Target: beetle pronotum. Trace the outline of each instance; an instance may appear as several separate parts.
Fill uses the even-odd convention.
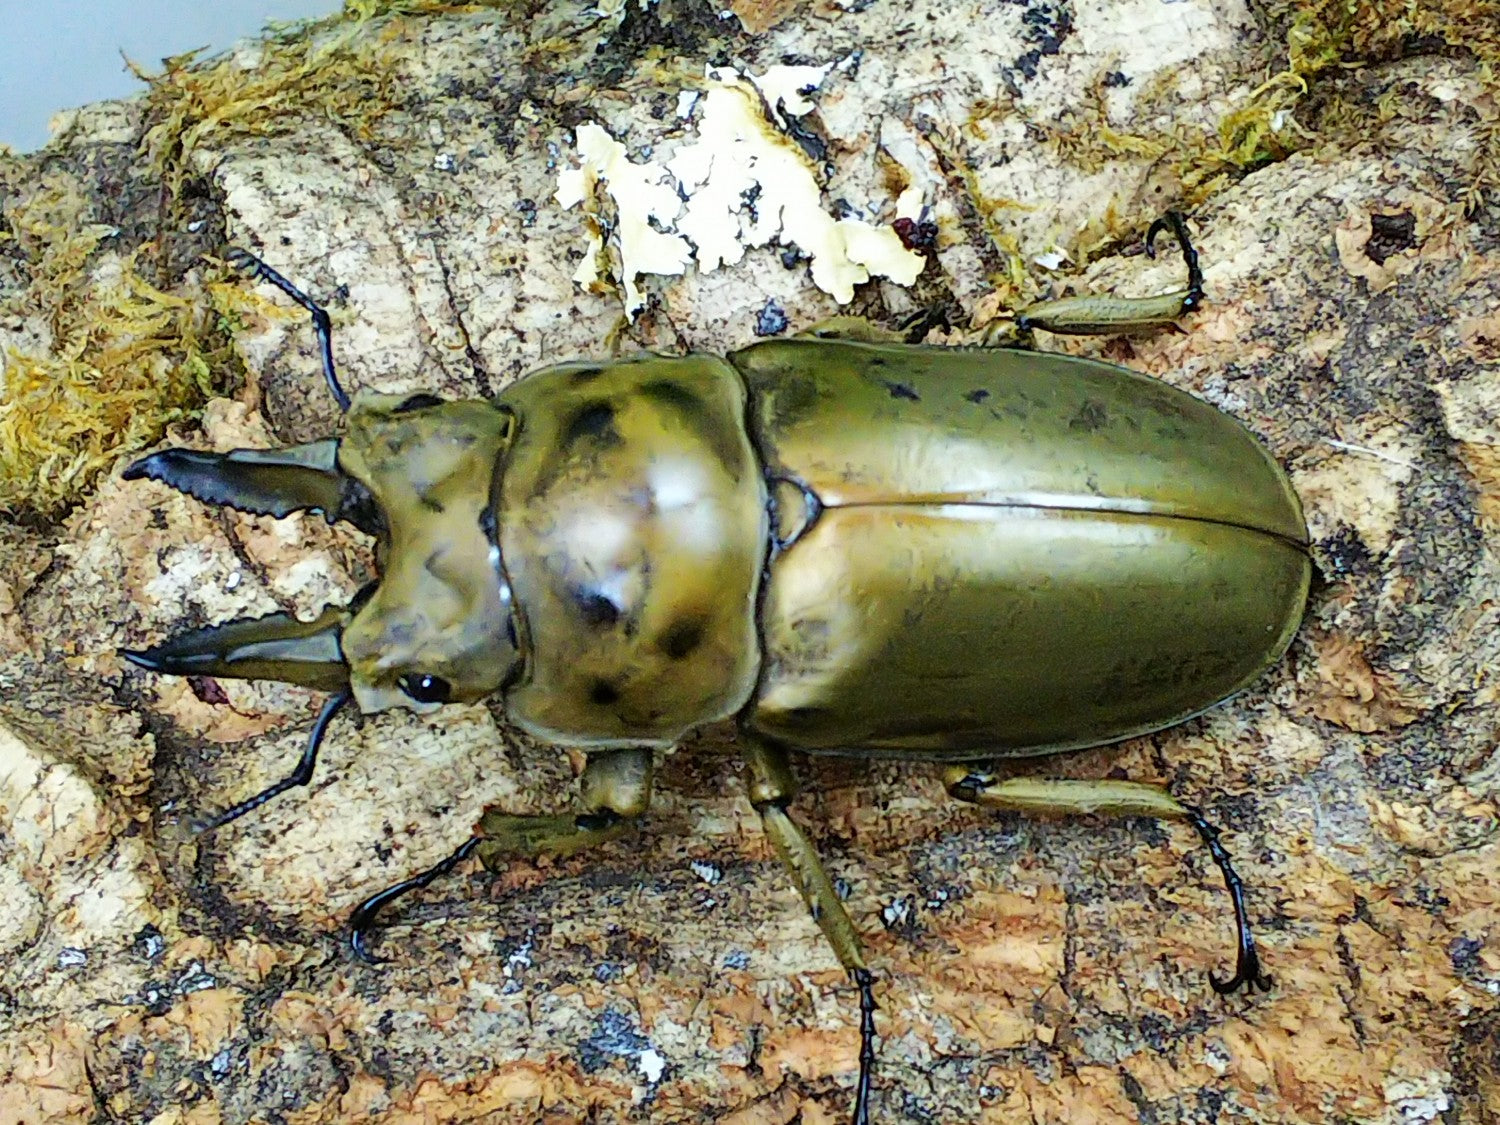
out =
[[[273,516],[314,509],[379,537],[382,574],[347,607],[330,607],[310,623],[282,613],[200,629],[125,657],[152,672],[276,679],[332,692],[291,775],[206,821],[215,828],[308,781],[331,718],[352,700],[366,713],[399,706],[421,711],[502,692],[509,718],[536,736],[586,751],[579,813],[529,817],[488,810],[467,842],[443,863],[365,900],[351,917],[353,951],[368,960],[367,933],[383,907],[477,854],[488,868],[512,856],[571,852],[617,835],[649,807],[654,759],[701,724],[734,717],[750,770],[749,798],[827,940],[861,992],[861,1049],[854,1121],[868,1121],[874,1054],[874,985],[856,931],[811,844],[786,812],[796,786],[787,751],[939,761],[955,798],[1005,810],[1151,816],[1191,824],[1222,871],[1237,916],[1237,969],[1214,989],[1265,988],[1239,881],[1210,823],[1158,785],[995,776],[981,763],[1097,746],[1174,725],[1240,690],[1280,656],[1298,626],[1310,577],[1306,526],[1284,473],[1242,425],[1184,392],[1105,362],[1013,349],[942,349],[817,336],[762,342],[723,358],[695,355],[552,366],[519,380],[490,402],[344,392],[336,375],[327,312],[264,262],[238,251],[240,263],[311,312],[328,386],[345,412],[343,435],[275,451],[158,451],[127,469],[213,503]],[[1020,331],[1101,332],[1160,326],[1200,303],[1203,277],[1182,219],[1171,213],[1150,227],[1147,250],[1164,228],[1176,234],[1190,274],[1186,289],[1150,299],[1074,298],[1031,306],[1015,319]]]

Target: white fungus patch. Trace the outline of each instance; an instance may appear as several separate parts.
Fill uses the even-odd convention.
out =
[[[565,209],[592,198],[597,183],[604,183],[616,206],[616,231],[627,310],[632,316],[644,303],[635,280],[641,273],[682,274],[690,259],[690,247],[681,236],[663,232],[670,229],[682,205],[674,183],[664,169],[652,164],[636,164],[627,159],[625,145],[615,140],[599,124],[587,123],[578,128],[576,139],[581,168],[560,172],[556,199]],[[597,230],[592,231],[590,250],[573,280],[587,286],[597,277],[597,257],[603,241]]]
[[[789,117],[805,115],[815,107],[809,96],[817,90],[835,64],[830,63],[823,66],[801,65],[775,65],[759,76],[749,75],[749,80],[761,94],[777,122],[785,128],[790,124]]]
[[[1447,1091],[1452,1077],[1443,1072],[1431,1071],[1421,1076],[1387,1076],[1383,1082],[1386,1104],[1394,1109],[1402,1125],[1425,1125],[1436,1120],[1451,1108],[1451,1098]]]
[[[682,275],[691,261],[704,273],[740,262],[748,249],[773,244],[794,245],[810,260],[812,281],[842,304],[851,301],[854,287],[877,275],[910,285],[923,267],[923,256],[905,248],[893,229],[850,217],[837,219],[824,209],[813,161],[780,128],[814,108],[809,96],[833,68],[829,66],[778,66],[748,80],[730,68],[710,69],[708,90],[693,101],[679,97],[678,111],[699,113],[697,137],[680,144],[664,163],[630,161],[625,146],[593,122],[579,127],[576,138],[580,167],[560,172],[556,199],[565,209],[582,204],[590,214],[590,245],[574,281],[587,287],[599,278],[597,262],[604,244],[593,208],[601,187],[613,204],[612,236],[627,315],[634,316],[645,304],[637,281],[642,274]]]

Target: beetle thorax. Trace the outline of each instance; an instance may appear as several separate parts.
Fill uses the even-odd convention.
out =
[[[518,659],[508,588],[488,516],[494,467],[511,439],[511,416],[483,402],[438,402],[424,396],[413,397],[360,394],[350,409],[338,456],[340,468],[370,491],[384,521],[378,560],[383,571],[377,588],[344,631],[342,642],[352,687],[361,709],[369,713],[398,705],[424,711],[439,702],[476,700],[501,688]],[[413,690],[413,684],[427,684],[431,691]]]

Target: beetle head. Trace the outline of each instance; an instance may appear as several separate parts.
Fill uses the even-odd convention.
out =
[[[354,399],[342,437],[271,451],[239,450],[220,455],[172,448],[143,458],[126,469],[126,478],[150,477],[209,503],[280,517],[298,510],[320,510],[330,522],[345,520],[376,536],[379,577],[347,607],[330,607],[311,623],[280,613],[184,633],[144,652],[122,652],[141,667],[170,674],[275,679],[330,691],[348,686],[366,713],[401,706],[425,712],[441,703],[473,701],[503,688],[521,662],[507,579],[503,571],[491,503],[492,487],[512,435],[513,417],[485,402],[446,402],[431,395],[393,396],[365,392]]]

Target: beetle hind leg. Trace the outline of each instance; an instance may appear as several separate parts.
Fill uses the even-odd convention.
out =
[[[518,857],[565,857],[625,834],[635,820],[649,808],[653,776],[652,750],[642,748],[599,752],[589,755],[582,779],[582,813],[545,816],[514,815],[487,808],[473,834],[454,853],[427,870],[383,890],[363,901],[349,917],[350,949],[360,959],[372,964],[383,960],[370,951],[367,938],[380,912],[398,897],[423,888],[449,873],[471,855],[477,854],[487,870],[501,869],[507,859]]]
[[[1240,988],[1269,990],[1273,982],[1262,970],[1246,909],[1243,884],[1219,839],[1219,832],[1195,807],[1180,802],[1161,786],[1118,780],[1072,780],[1020,777],[1000,780],[981,768],[955,764],[944,772],[949,794],[959,800],[1001,810],[1044,815],[1082,815],[1145,816],[1185,822],[1194,828],[1222,873],[1235,913],[1238,949],[1235,973],[1225,981],[1210,974],[1210,984],[1217,993],[1228,994]]]
[[[821,319],[794,334],[794,338],[807,338],[877,344],[904,343],[907,339],[905,333],[881,325],[865,317],[845,314]]]
[[[1108,294],[1086,294],[1035,303],[1020,310],[1012,323],[1015,343],[1024,348],[1032,348],[1032,331],[1039,329],[1058,334],[1075,335],[1113,334],[1148,331],[1165,327],[1202,304],[1205,299],[1203,274],[1196,249],[1192,245],[1184,219],[1176,211],[1168,211],[1151,225],[1146,235],[1145,248],[1148,257],[1155,257],[1155,240],[1164,231],[1169,231],[1177,239],[1188,274],[1186,287],[1151,297],[1118,297]],[[993,345],[1002,341],[986,340]]]
[[[877,1008],[873,988],[874,976],[866,966],[859,936],[813,846],[787,813],[786,809],[797,788],[786,753],[781,748],[742,732],[741,736],[751,774],[750,798],[784,867],[789,871],[813,918],[860,993],[860,1052],[853,1125],[868,1125],[875,1056],[874,1012]]]

